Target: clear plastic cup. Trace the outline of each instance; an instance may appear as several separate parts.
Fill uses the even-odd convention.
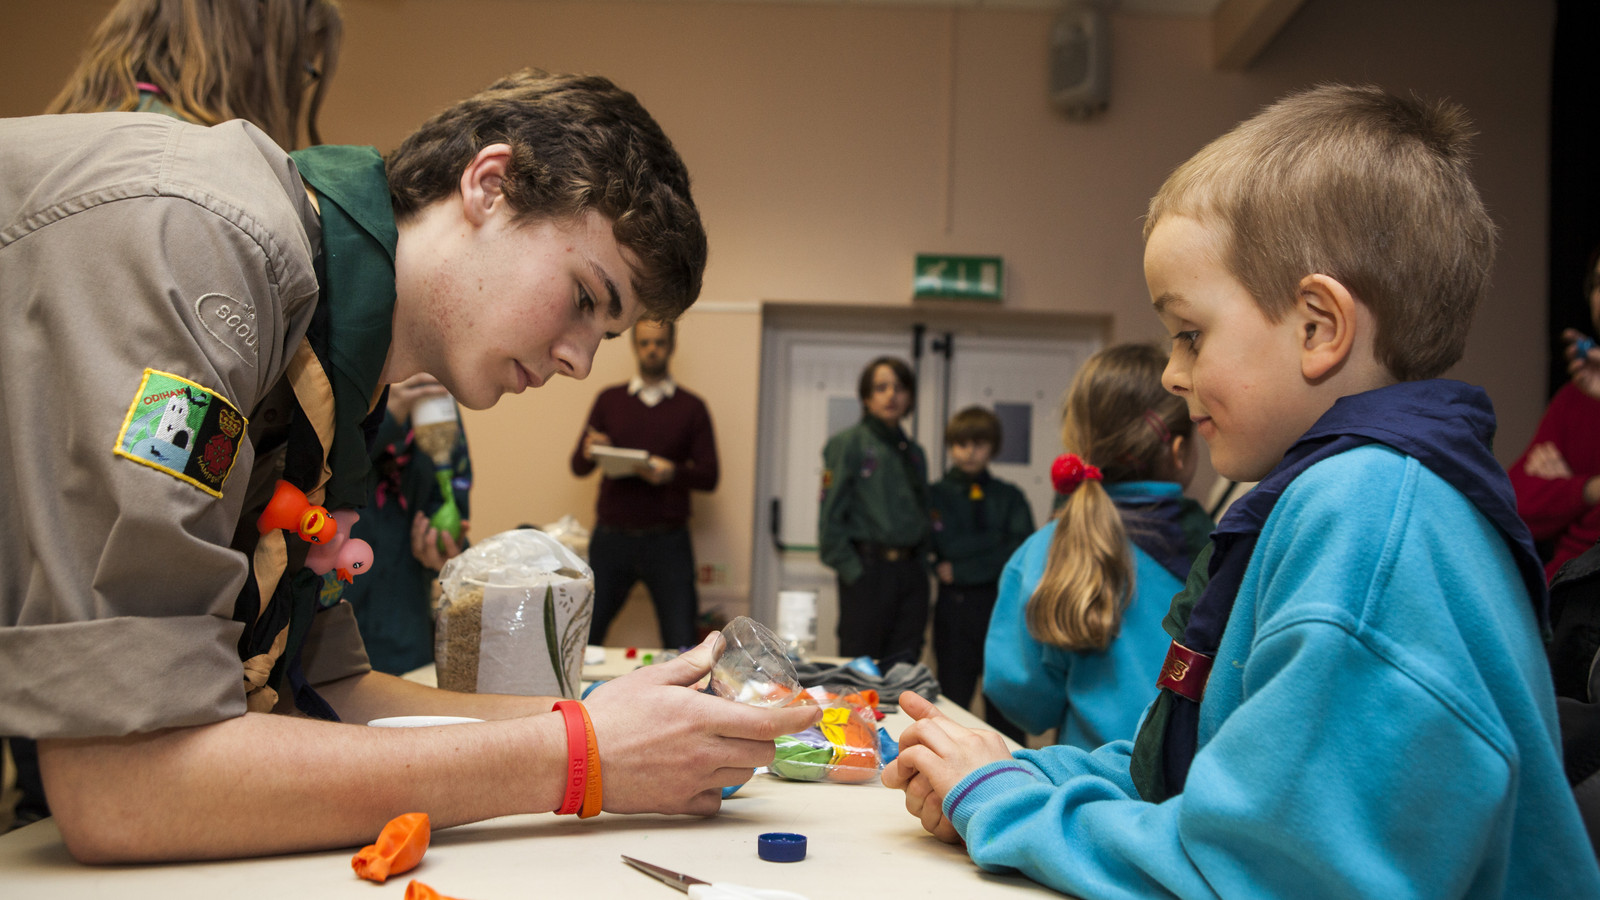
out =
[[[716,649],[717,660],[713,667],[708,688],[714,694],[744,704],[763,707],[781,707],[805,701],[806,695],[799,683],[796,671],[786,652],[785,643],[764,626],[748,617],[739,616],[721,630]]]

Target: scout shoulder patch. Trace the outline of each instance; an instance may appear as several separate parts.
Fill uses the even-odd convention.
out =
[[[220,499],[222,487],[235,462],[247,422],[232,403],[220,395],[180,376],[145,368],[140,386],[125,418],[113,449],[115,454],[166,473]]]

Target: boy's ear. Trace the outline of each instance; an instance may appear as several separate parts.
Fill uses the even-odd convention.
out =
[[[1298,318],[1302,334],[1301,358],[1303,376],[1315,382],[1335,371],[1350,355],[1356,340],[1357,300],[1341,282],[1322,273],[1305,276],[1299,285],[1295,314]]]
[[[459,183],[463,215],[472,225],[482,225],[496,206],[505,202],[502,184],[510,163],[512,150],[507,143],[488,144],[479,151],[463,170]]]

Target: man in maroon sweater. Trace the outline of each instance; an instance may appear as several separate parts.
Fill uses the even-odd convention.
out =
[[[589,554],[595,582],[595,605],[589,643],[603,645],[606,632],[634,585],[642,580],[649,591],[660,624],[662,647],[672,649],[693,646],[697,637],[695,621],[698,610],[693,549],[687,525],[691,490],[710,491],[716,487],[719,471],[711,418],[702,399],[675,384],[667,368],[675,346],[675,324],[641,320],[632,331],[639,372],[628,384],[608,387],[598,395],[570,464],[574,474],[581,477],[596,469],[593,447],[603,445],[644,450],[650,455],[627,476],[602,478]]]

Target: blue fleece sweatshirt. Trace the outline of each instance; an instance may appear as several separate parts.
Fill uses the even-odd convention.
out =
[[[1600,873],[1561,768],[1553,693],[1533,607],[1504,539],[1470,501],[1411,457],[1371,444],[1317,463],[1289,485],[1264,525],[1229,619],[1200,712],[1199,745],[1184,791],[1160,805],[1140,801],[1128,773],[1129,742],[1117,742],[1090,752],[1064,746],[1026,752],[975,771],[946,796],[945,811],[981,867],[1016,871],[1063,891],[1091,898],[1236,897],[1600,898]]]
[[[1026,607],[1042,577],[1057,524],[1054,520],[1026,540],[1004,568],[985,646],[984,691],[987,702],[992,702],[1013,722],[1034,735],[1058,727],[1057,742],[1090,750],[1112,740],[1132,739],[1144,710],[1157,693],[1155,685],[1170,639],[1161,624],[1173,597],[1184,585],[1140,547],[1130,545],[1134,560],[1134,593],[1115,639],[1103,652],[1076,652],[1040,642],[1027,630]],[[1171,482],[1141,482],[1107,486],[1114,496],[1125,487],[1146,496],[1181,497],[1181,486]]]

